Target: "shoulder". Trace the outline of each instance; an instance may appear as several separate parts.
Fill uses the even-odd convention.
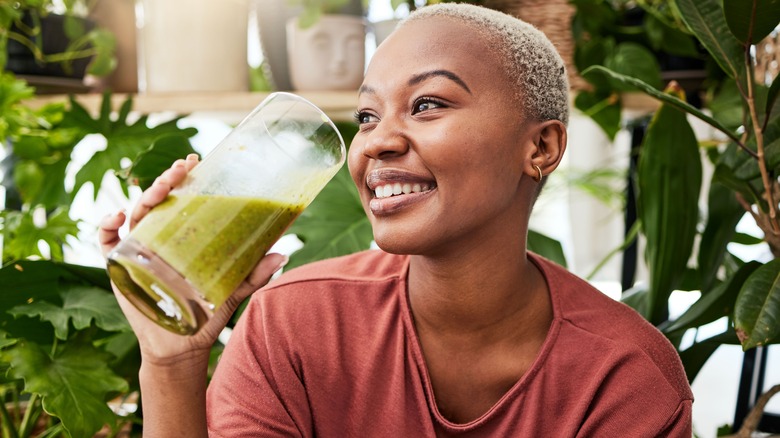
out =
[[[379,250],[368,250],[352,254],[311,263],[293,269],[285,273],[266,287],[267,290],[285,287],[304,282],[380,282],[390,280],[397,280],[404,276],[408,262],[408,256],[395,255]]]
[[[644,380],[654,390],[658,390],[660,385],[666,388],[670,398],[680,400],[693,399],[690,387],[677,351],[666,337],[635,310],[626,305],[607,296],[582,279],[550,261],[538,256],[533,257],[547,279],[556,318],[575,339],[586,340],[585,345],[598,345],[601,350],[600,358],[604,361],[602,372],[626,373],[632,375],[633,381]]]

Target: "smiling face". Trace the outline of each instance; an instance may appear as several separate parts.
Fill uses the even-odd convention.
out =
[[[469,26],[452,18],[437,17],[406,24],[380,46],[373,58],[360,91],[358,107],[359,131],[350,147],[349,168],[373,227],[376,242],[384,251],[408,254],[434,254],[512,238],[519,240],[533,200],[536,184],[526,170],[533,155],[537,122],[523,120],[523,113],[495,52],[487,41]]]

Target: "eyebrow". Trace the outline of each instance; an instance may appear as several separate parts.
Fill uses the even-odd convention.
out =
[[[461,87],[471,95],[471,91],[462,79],[454,73],[448,70],[439,69],[415,75],[406,83],[410,86],[413,86],[431,78],[441,76],[450,79]],[[371,94],[375,94],[376,90],[372,87],[367,85],[362,85],[357,92],[360,94],[364,93]]]
[[[433,77],[441,76],[447,78],[451,80],[457,84],[470,94],[472,93],[469,88],[461,78],[454,73],[448,70],[439,69],[415,75],[408,81],[408,85],[410,86],[418,84]]]

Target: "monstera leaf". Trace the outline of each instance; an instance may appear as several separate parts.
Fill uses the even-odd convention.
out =
[[[290,268],[318,260],[352,253],[369,248],[373,235],[370,223],[363,209],[357,191],[345,165],[290,228],[289,232],[297,235],[304,243],[304,247],[292,255],[287,266]]]
[[[132,105],[132,99],[128,98],[122,105],[115,120],[111,116],[111,103],[110,96],[106,93],[103,100],[99,116],[94,119],[75,99],[71,97],[71,109],[65,116],[62,125],[66,127],[79,127],[86,132],[100,134],[106,138],[106,146],[104,150],[96,152],[82,168],[77,172],[73,195],[75,195],[85,183],[91,182],[94,188],[93,193],[96,199],[103,177],[107,171],[121,169],[121,160],[127,158],[133,161],[141,153],[147,150],[154,141],[165,135],[177,135],[188,138],[194,135],[198,131],[193,128],[182,129],[177,126],[180,117],[153,127],[147,125],[148,116],[143,116],[130,125],[127,121]]]
[[[72,338],[66,345],[58,349],[52,354],[39,345],[23,340],[18,341],[15,345],[0,351],[0,361],[10,363],[9,376],[24,380],[24,391],[41,395],[44,410],[51,415],[58,417],[69,434],[74,437],[83,437],[92,436],[106,424],[114,424],[116,417],[107,404],[107,399],[111,394],[127,390],[127,382],[114,374],[107,365],[111,357],[103,351],[94,347],[87,342],[80,342]]]
[[[72,321],[74,328],[80,330],[89,327],[93,320],[98,327],[108,331],[126,331],[130,328],[113,295],[100,288],[80,285],[70,285],[59,290],[64,304],[58,305],[39,300],[12,308],[9,313],[16,316],[38,317],[42,320],[51,322],[54,327],[56,337],[63,340],[67,339],[69,330],[69,322]]]

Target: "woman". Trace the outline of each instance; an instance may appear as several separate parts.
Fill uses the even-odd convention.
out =
[[[182,338],[156,327],[117,295],[141,341],[143,359],[141,377],[146,436],[336,436],[512,436],[535,437],[601,436],[612,437],[691,436],[691,393],[677,354],[663,336],[631,309],[608,298],[557,265],[525,251],[529,214],[544,180],[559,164],[566,146],[568,88],[563,63],[548,40],[531,26],[498,12],[470,5],[443,4],[419,9],[386,40],[374,55],[360,90],[357,119],[361,127],[350,148],[348,163],[380,249],[316,263],[286,273],[254,296],[232,335],[206,395],[205,379],[209,348],[239,302],[265,283],[285,262],[278,254],[268,255],[212,321],[194,337]],[[175,164],[146,192],[131,218],[131,225],[162,200],[198,161],[193,158]],[[117,230],[126,218],[121,213],[104,220],[100,237],[106,252],[118,242]]]

